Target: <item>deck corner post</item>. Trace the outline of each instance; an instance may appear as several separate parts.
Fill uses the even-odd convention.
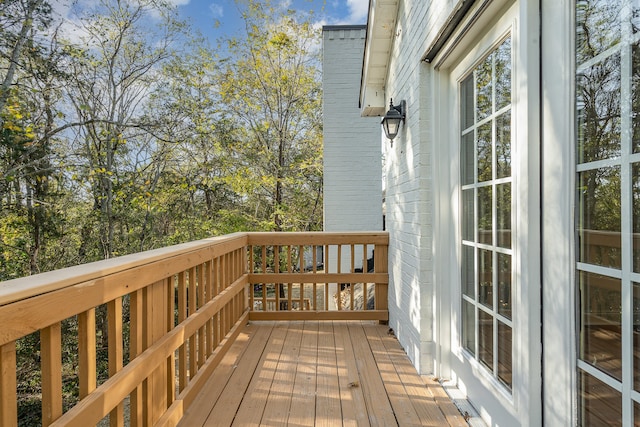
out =
[[[376,244],[374,248],[374,265],[375,273],[388,273],[388,244]],[[388,310],[388,283],[375,283],[375,310]],[[380,321],[380,324],[387,324],[389,321]]]

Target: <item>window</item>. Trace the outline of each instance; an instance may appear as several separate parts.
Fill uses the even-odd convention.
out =
[[[512,142],[511,135],[512,108],[511,93],[511,39],[507,38],[474,68],[460,83],[461,221],[461,273],[462,317],[461,327],[462,347],[508,388],[512,388],[512,349],[513,329],[512,318],[513,252],[512,214],[514,210],[512,198],[513,183],[511,165]]]
[[[576,275],[578,302],[578,404],[581,425],[640,425],[640,115],[640,6],[637,1],[611,0],[576,0],[576,53],[576,151],[577,167],[576,216],[577,254]]]

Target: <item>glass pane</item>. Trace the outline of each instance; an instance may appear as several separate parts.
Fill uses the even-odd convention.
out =
[[[498,313],[510,319],[511,319],[511,292],[512,276],[511,259],[510,255],[498,253],[497,255],[498,273]]]
[[[478,251],[478,265],[479,269],[478,274],[478,301],[491,309],[493,305],[493,255],[492,251],[480,249]]]
[[[477,130],[477,150],[478,172],[478,182],[488,181],[492,179],[492,123],[490,122],[480,126]]]
[[[580,334],[579,357],[586,362],[614,377],[621,380],[622,376],[621,345],[621,280],[592,273],[580,272],[579,281],[581,302],[580,313]]]
[[[474,133],[473,131],[461,137],[461,179],[463,185],[475,183],[474,155]]]
[[[640,163],[635,163],[632,168],[632,187],[633,219],[632,218],[633,230],[633,271],[640,272]]]
[[[474,247],[465,245],[462,245],[462,292],[467,295],[475,299],[475,285],[475,266]]]
[[[631,101],[632,115],[631,113],[632,123],[632,144],[633,152],[636,153],[640,152],[640,46],[634,45],[632,49],[632,73],[631,80],[632,86]]]
[[[482,310],[478,310],[479,318],[479,349],[478,349],[480,361],[487,366],[493,372],[493,353],[494,349],[493,338],[493,317]]]
[[[496,122],[496,170],[497,178],[502,178],[511,176],[511,115],[509,111],[497,117]]]
[[[621,244],[620,167],[610,167],[579,173],[579,204],[578,233],[580,249],[578,261],[593,264],[616,268],[621,268]]]
[[[492,112],[492,56],[488,56],[474,71],[476,86],[476,108],[477,116],[476,120],[479,121],[489,116]]]
[[[498,321],[498,376],[501,381],[511,388],[512,384],[512,328]]]
[[[475,241],[474,232],[475,232],[474,227],[474,205],[475,199],[474,195],[475,193],[474,189],[462,190],[462,239],[469,241]]]
[[[636,283],[633,283],[633,326],[632,330],[633,338],[633,354],[634,388],[636,391],[640,391],[640,284]],[[640,415],[636,411],[636,416],[640,416]]]
[[[492,244],[492,188],[490,186],[478,188],[478,242],[488,244]]]
[[[620,125],[621,121],[620,104],[621,91],[620,62],[620,55],[616,54],[597,63],[582,72],[576,79],[577,103],[577,119],[578,155],[579,163],[583,163],[616,157],[620,157]]]
[[[474,124],[474,91],[473,74],[470,74],[466,79],[461,82],[461,131],[463,131]]]
[[[622,426],[622,398],[620,393],[594,377],[580,370],[579,375],[579,394],[578,398],[580,405],[579,415],[580,419],[579,425],[587,427],[601,427]]]
[[[634,402],[634,426],[640,426],[640,404],[636,402]]]
[[[578,65],[594,57],[603,52],[620,41],[621,27],[620,13],[621,11],[621,0],[581,0],[576,2],[576,57]]]
[[[502,184],[496,185],[496,195],[497,245],[504,248],[511,248],[511,183]]]
[[[511,103],[511,40],[507,38],[498,48],[493,55],[495,58],[495,71],[496,93],[496,111]]]
[[[473,354],[475,354],[475,306],[467,301],[463,300],[462,303],[462,344],[464,348]]]

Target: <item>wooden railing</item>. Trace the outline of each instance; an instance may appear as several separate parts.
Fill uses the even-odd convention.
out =
[[[160,249],[0,283],[0,426],[15,426],[18,422],[18,388],[16,347],[25,337],[37,334],[40,345],[42,425],[94,426],[108,416],[110,426],[124,425],[126,418],[131,426],[176,425],[248,320],[329,319],[387,319],[387,255],[388,235],[384,233],[238,233]],[[63,366],[62,343],[70,333],[78,349],[72,374],[77,381],[77,402],[63,402],[63,368],[67,376],[69,367]],[[103,380],[97,352],[98,342],[107,348],[108,374]],[[353,304],[358,291],[364,302],[373,301],[373,306]],[[332,250],[339,264],[332,266],[326,263]],[[351,302],[344,306],[341,296],[351,294]],[[331,304],[331,290],[336,289],[335,303]],[[367,272],[367,265],[374,263],[374,272]],[[337,265],[349,264],[346,273]],[[62,327],[73,323],[76,328]]]
[[[250,319],[259,320],[351,319],[388,321],[387,293],[388,279],[388,233],[324,233],[320,234],[298,233],[250,233],[248,242],[249,246]]]

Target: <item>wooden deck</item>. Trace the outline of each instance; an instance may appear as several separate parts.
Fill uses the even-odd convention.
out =
[[[276,426],[396,426],[467,426],[466,422],[438,383],[418,375],[394,336],[388,334],[388,327],[365,321],[301,321],[297,322],[252,322],[241,333],[222,362],[216,369],[182,419],[180,426],[246,426],[253,425]]]

